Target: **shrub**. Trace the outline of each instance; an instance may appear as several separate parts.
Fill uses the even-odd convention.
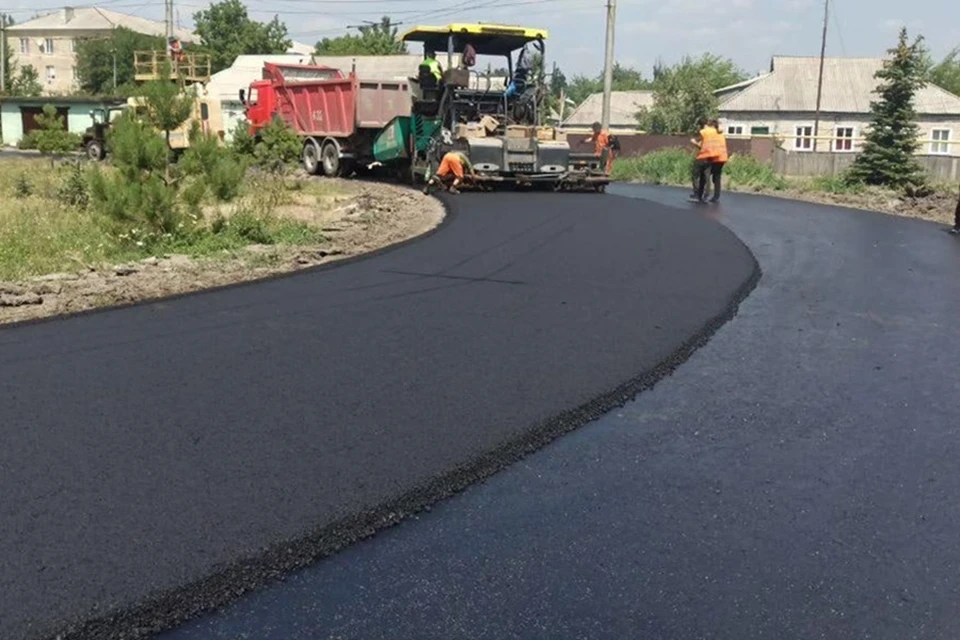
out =
[[[79,135],[68,131],[63,117],[58,115],[56,109],[50,104],[43,106],[43,113],[35,118],[40,128],[31,132],[36,149],[43,154],[62,154],[77,150],[80,144],[81,139]]]
[[[256,145],[256,140],[250,133],[250,123],[244,119],[238,122],[232,133],[231,147],[236,153],[247,156],[254,156]]]
[[[64,168],[56,193],[57,200],[66,205],[84,209],[88,206],[90,197],[89,184],[82,166],[80,162],[69,162]]]
[[[33,192],[33,187],[26,173],[20,173],[17,177],[14,187],[14,194],[17,199],[24,199],[30,197]]]
[[[690,185],[692,180],[692,165],[694,158],[691,152],[680,148],[666,148],[642,156],[620,159],[615,162],[612,177],[617,180],[629,180],[656,184],[679,185]],[[730,186],[746,187],[757,190],[765,189],[780,190],[787,188],[789,182],[774,171],[773,167],[750,156],[732,155],[724,170],[725,181]]]
[[[260,129],[254,151],[255,162],[260,167],[273,172],[283,172],[291,165],[296,164],[299,159],[302,148],[302,142],[295,132],[282,119],[276,118]]]

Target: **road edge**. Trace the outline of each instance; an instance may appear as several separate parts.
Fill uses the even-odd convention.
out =
[[[0,334],[6,331],[29,326],[56,322],[153,304],[168,303],[176,300],[248,286],[258,285],[263,283],[336,268],[373,258],[423,240],[440,231],[450,223],[454,216],[449,206],[443,199],[437,198],[443,210],[443,216],[438,224],[422,233],[368,252],[341,258],[334,259],[324,263],[287,271],[267,274],[262,277],[167,295],[53,315],[26,319],[0,324]]]
[[[281,580],[288,574],[317,562],[429,508],[434,504],[457,494],[544,447],[560,437],[577,429],[626,404],[668,376],[710,340],[719,329],[736,316],[741,305],[755,288],[762,277],[760,264],[751,249],[725,225],[720,225],[745,250],[752,264],[751,274],[733,293],[725,307],[675,350],[649,370],[580,405],[540,422],[524,433],[475,459],[372,509],[342,519],[298,539],[273,544],[257,556],[238,560],[207,576],[188,585],[161,593],[138,604],[116,612],[66,626],[36,640],[130,640],[149,637],[226,606],[247,594]],[[456,208],[448,199],[442,199],[447,214],[440,225],[422,235],[368,254],[310,269],[330,268],[375,255],[424,238],[440,229],[456,217]],[[254,283],[248,282],[225,286],[242,286]]]

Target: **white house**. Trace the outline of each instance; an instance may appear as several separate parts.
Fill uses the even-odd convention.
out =
[[[774,135],[784,140],[783,148],[793,151],[827,151],[846,153],[858,151],[871,120],[870,103],[878,98],[875,90],[880,82],[873,76],[883,65],[882,58],[825,58],[824,65],[818,140],[813,137],[816,110],[819,64],[819,57],[797,57],[777,56],[772,59],[771,72],[717,91],[722,125],[728,135]],[[919,154],[960,156],[960,98],[935,85],[928,85],[916,92],[914,104],[922,142]]]

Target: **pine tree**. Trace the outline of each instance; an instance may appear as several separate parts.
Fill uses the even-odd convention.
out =
[[[902,189],[914,194],[923,190],[925,182],[924,172],[914,155],[919,146],[919,134],[913,102],[916,91],[925,86],[925,68],[921,36],[909,45],[906,28],[901,28],[898,45],[887,52],[891,55],[874,77],[881,81],[876,91],[881,99],[871,102],[872,122],[867,132],[863,149],[846,175],[849,181]]]

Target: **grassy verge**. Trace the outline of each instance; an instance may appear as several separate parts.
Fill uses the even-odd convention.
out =
[[[724,190],[752,192],[871,210],[945,223],[951,223],[957,199],[956,184],[933,184],[934,192],[927,198],[912,198],[893,190],[848,183],[840,176],[786,177],[777,174],[772,167],[749,156],[733,155],[724,168]],[[613,176],[615,180],[677,186],[691,186],[691,154],[685,149],[671,148],[657,151],[640,157],[619,159],[614,163]]]
[[[186,254],[193,257],[221,257],[250,244],[307,245],[323,242],[321,232],[307,222],[279,217],[273,213],[279,208],[294,201],[305,204],[318,203],[334,195],[333,187],[321,181],[302,181],[252,174],[244,180],[238,196],[228,204],[199,202],[194,226],[187,232],[154,239],[148,242],[137,239],[137,225],[118,226],[115,220],[96,207],[89,206],[85,172],[89,170],[68,161],[54,165],[48,160],[0,160],[0,194],[5,204],[0,210],[0,281],[18,280],[32,276],[129,261],[164,253]]]

